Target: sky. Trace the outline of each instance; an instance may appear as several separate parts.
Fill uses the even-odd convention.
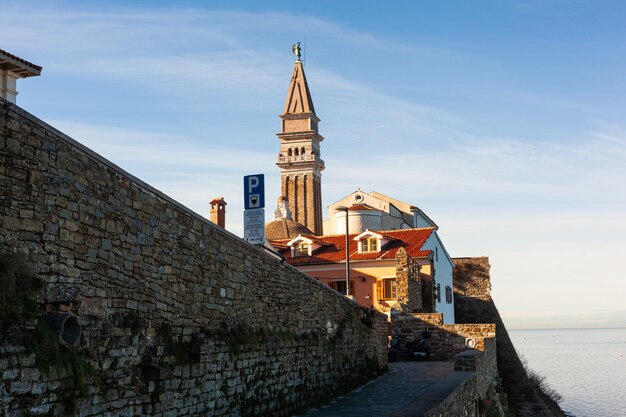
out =
[[[323,208],[355,190],[377,191],[420,207],[440,226],[439,233],[452,257],[489,256],[494,299],[508,326],[520,328],[626,326],[626,276],[620,265],[626,258],[626,30],[626,3],[619,1],[553,0],[500,1],[272,2],[244,1],[113,1],[106,2],[3,0],[0,48],[43,67],[42,76],[18,81],[18,105],[200,214],[208,218],[209,200],[222,195],[227,202],[227,229],[242,236],[243,175],[265,173],[268,222],[280,190],[277,156],[279,122],[294,62],[290,45],[302,41],[307,78],[324,138],[320,155],[327,165],[322,178]]]

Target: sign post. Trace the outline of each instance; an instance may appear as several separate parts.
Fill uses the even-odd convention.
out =
[[[252,175],[244,176],[244,239],[250,243],[255,244],[263,244],[265,241],[265,224],[264,209],[265,205],[264,196],[264,174]]]

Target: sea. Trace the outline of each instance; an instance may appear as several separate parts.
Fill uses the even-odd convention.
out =
[[[569,416],[580,417],[626,417],[626,328],[613,328],[609,329],[572,329],[530,330],[509,330],[509,334],[519,355],[527,361],[529,368],[546,377],[547,382],[563,396],[561,407]]]

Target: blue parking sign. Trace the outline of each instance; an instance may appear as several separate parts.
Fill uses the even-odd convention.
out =
[[[244,176],[244,206],[246,210],[252,209],[265,208],[264,193],[264,174],[252,175]]]

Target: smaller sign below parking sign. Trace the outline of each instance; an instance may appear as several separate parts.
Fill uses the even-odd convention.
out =
[[[265,241],[265,219],[264,208],[259,208],[255,209],[244,210],[244,239],[252,244],[263,244]]]

